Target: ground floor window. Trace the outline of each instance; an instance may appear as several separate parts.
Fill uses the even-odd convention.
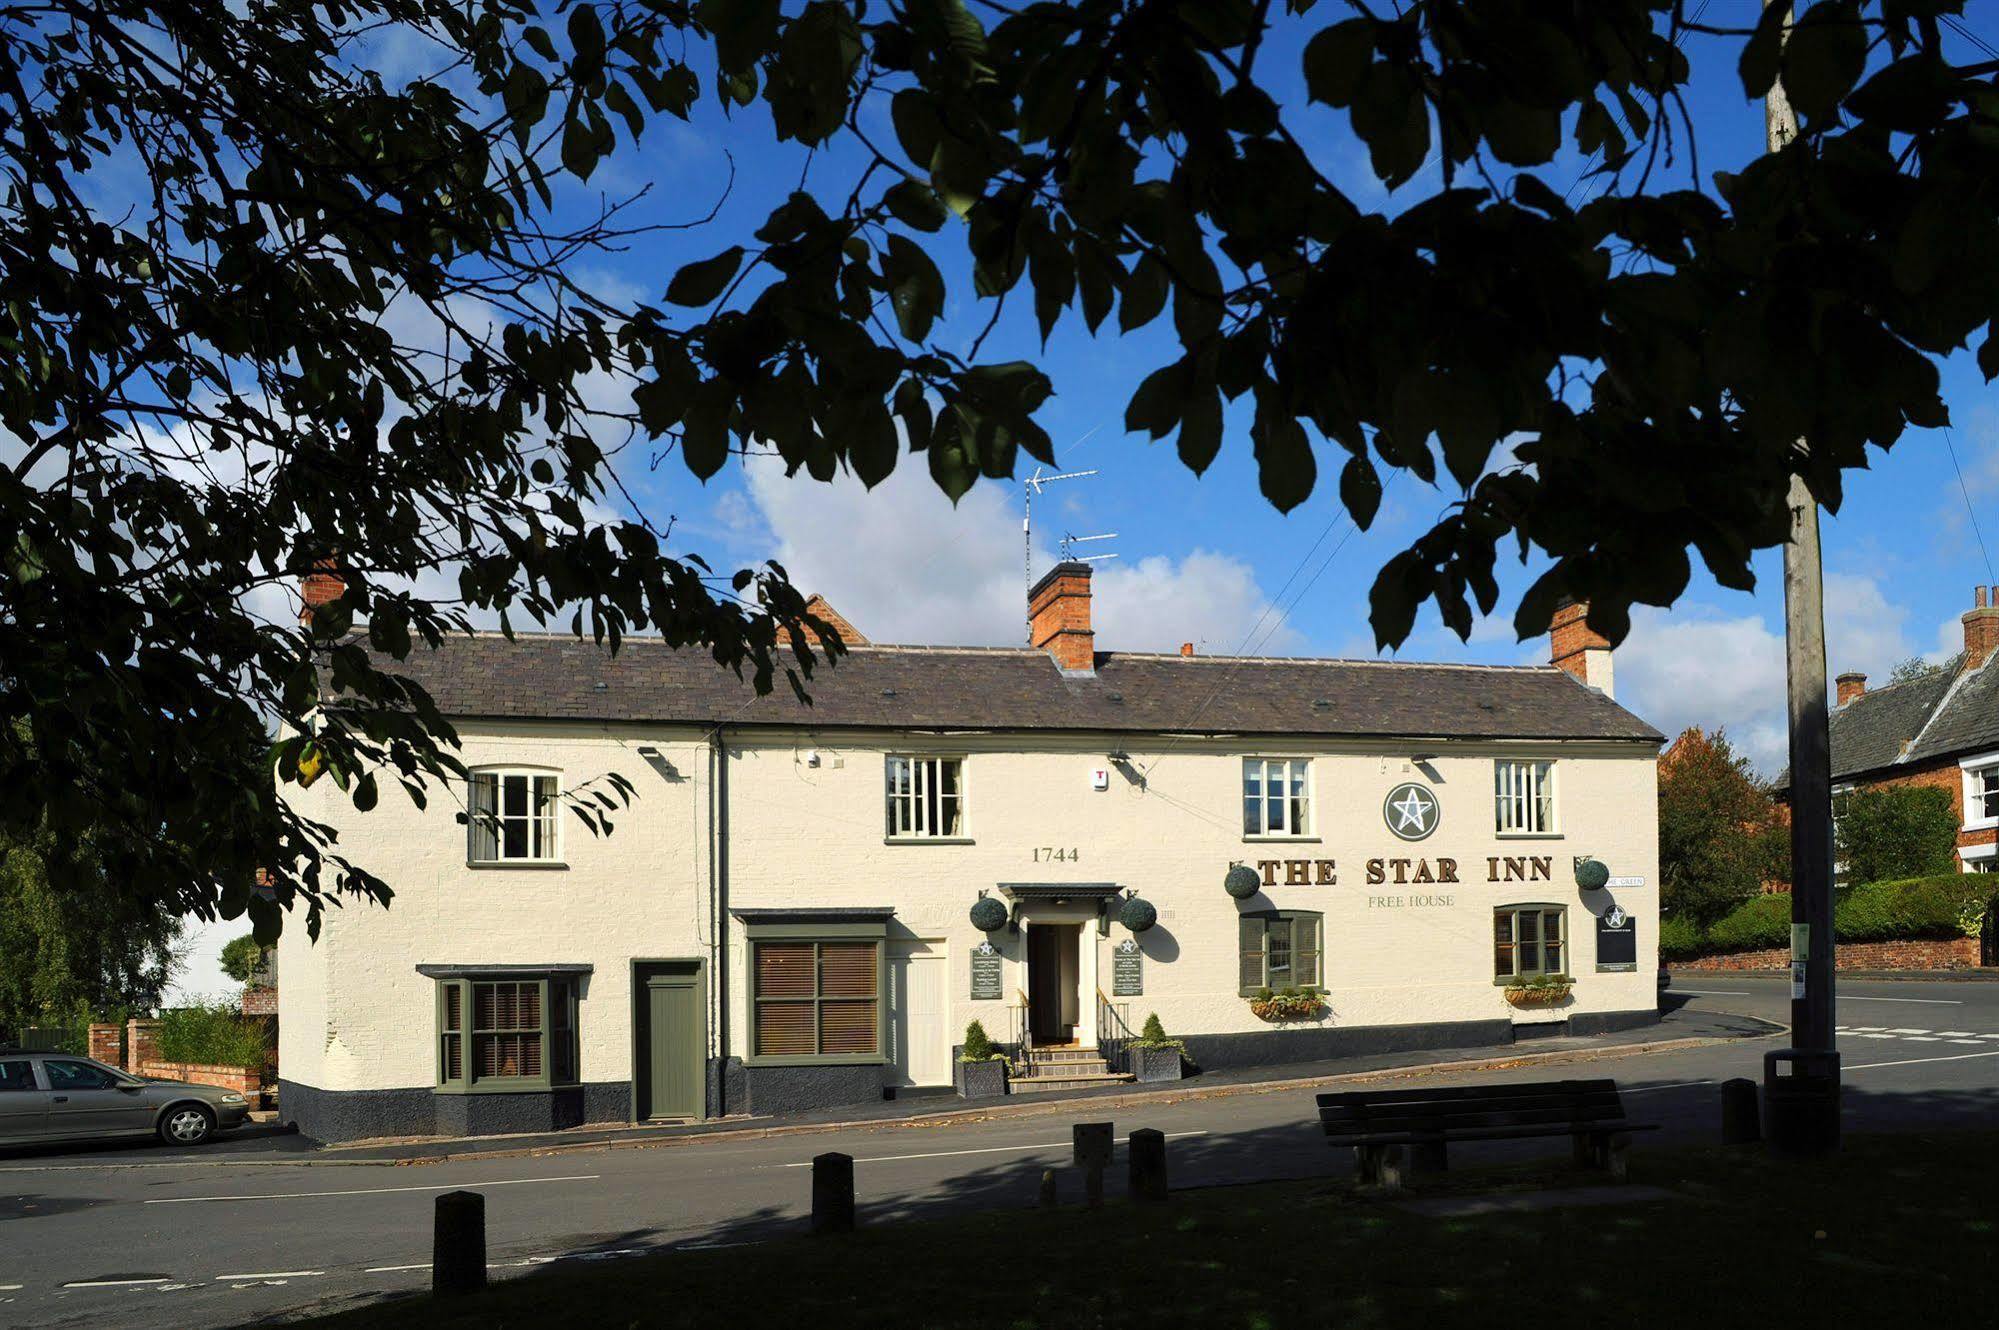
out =
[[[438,981],[437,1020],[437,1085],[445,1089],[536,1089],[578,1082],[578,985],[572,977],[509,977],[502,978],[454,977]]]
[[[848,1059],[879,1057],[881,1053],[881,943],[876,940],[823,940],[787,939],[753,942],[754,1025],[753,1052],[758,1057]]]
[[[1494,916],[1495,977],[1500,980],[1523,979],[1567,974],[1565,907],[1546,905],[1519,905],[1499,908]]]
[[[1239,917],[1240,995],[1251,996],[1265,988],[1276,990],[1322,985],[1322,916],[1315,912],[1285,912],[1246,914]]]

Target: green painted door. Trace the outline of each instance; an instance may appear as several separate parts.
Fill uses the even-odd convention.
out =
[[[642,1120],[703,1117],[705,1105],[705,1014],[699,965],[651,966],[643,974],[640,1047],[643,1056],[639,1088],[638,1117]]]

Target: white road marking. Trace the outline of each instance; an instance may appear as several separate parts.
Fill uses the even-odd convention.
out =
[[[1716,1083],[1710,1079],[1679,1083],[1635,1087],[1624,1091],[1626,1095],[1709,1085]]]
[[[995,1153],[1033,1154],[1072,1147],[1072,1140],[1028,1145],[1020,1145],[861,1158],[853,1159],[854,1163],[892,1162]],[[1166,1140],[1208,1135],[1206,1130],[1167,1133]],[[805,1168],[811,1166],[811,1160],[775,1165],[780,1168]],[[1129,1137],[1116,1138],[1116,1143],[1128,1143]]]
[[[378,1194],[449,1191],[472,1187],[483,1188],[496,1186],[553,1183],[599,1179],[601,1175],[567,1175],[556,1177],[464,1182],[449,1184],[340,1190],[333,1191],[168,1198],[158,1198],[141,1202],[146,1205],[189,1203],[244,1201]]]
[[[1931,1032],[1925,1028],[1889,1028],[1888,1033],[1899,1035],[1927,1035]]]
[[[1923,1035],[1904,1036],[1904,1041],[1909,1042],[1939,1042],[1938,1036]]]
[[[1958,1055],[1948,1055],[1869,1064],[1858,1064],[1845,1068],[1850,1071],[1855,1070],[1945,1062],[1978,1058],[1999,1056],[1999,1049],[1981,1052]]]
[[[1895,1035],[1886,1033],[1868,1033],[1859,1035],[1860,1038],[1879,1040],[1893,1040],[1899,1037]]]
[[[60,1286],[67,1289],[122,1287],[165,1284],[171,1281],[166,1277],[70,1281]]]
[[[1976,1032],[1970,1031],[1938,1031],[1937,1034],[1942,1038],[1962,1039],[1975,1037]]]
[[[24,1286],[20,1284],[0,1284],[0,1291],[20,1291]]]
[[[430,1262],[405,1265],[376,1267],[365,1268],[364,1273],[404,1272],[418,1270],[428,1270],[432,1267]]]
[[[1980,1046],[1981,1040],[1974,1038],[1966,1039],[1952,1039],[1948,1041],[1954,1044]]]
[[[1702,990],[1673,987],[1667,991],[1674,993],[1682,993],[1696,995],[1731,996],[1751,996],[1751,992],[1734,990]]]
[[[1837,1002],[1860,1001],[1937,1005],[1964,1005],[1963,1000],[1919,999],[1867,996],[1848,994],[1840,994],[1837,998]]]
[[[212,1276],[214,1282],[246,1281],[287,1279],[314,1276],[323,1276],[326,1272],[322,1270],[294,1270],[296,1271],[225,1274]]]
[[[1888,1027],[1838,1027],[1842,1029],[1850,1029],[1854,1032],[1859,1033],[1868,1033],[1885,1031]]]

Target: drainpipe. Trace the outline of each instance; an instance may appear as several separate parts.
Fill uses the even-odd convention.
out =
[[[719,1116],[727,1116],[727,1066],[729,1042],[728,969],[725,914],[727,862],[727,794],[725,726],[717,725],[711,733],[710,752],[711,769],[709,818],[711,953],[710,973],[714,976],[711,998],[717,1049],[716,1100]]]

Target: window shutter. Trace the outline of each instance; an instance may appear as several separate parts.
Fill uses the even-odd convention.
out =
[[[1314,913],[1297,916],[1293,928],[1294,968],[1299,986],[1319,986],[1322,982],[1320,963],[1322,918]]]
[[[1265,920],[1257,917],[1239,916],[1240,995],[1249,996],[1265,985],[1264,957],[1265,935]]]

